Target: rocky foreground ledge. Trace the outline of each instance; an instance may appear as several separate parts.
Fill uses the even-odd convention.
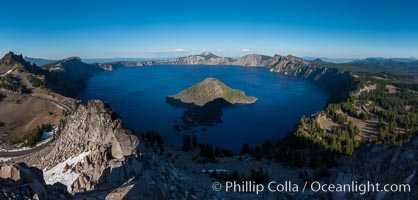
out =
[[[138,161],[138,152],[137,148],[139,141],[137,137],[129,130],[124,128],[120,117],[110,109],[108,105],[100,101],[95,101],[90,101],[87,106],[80,105],[72,115],[70,115],[66,121],[61,123],[58,135],[55,140],[50,146],[23,159],[24,163],[35,166],[43,171],[37,172],[40,185],[60,183],[65,187],[64,191],[68,191],[72,193],[89,191],[104,186],[121,183],[139,173],[142,164]],[[49,193],[40,193],[39,190],[32,190],[42,199],[47,198]],[[29,171],[19,165],[12,165],[12,169],[20,169],[17,171]],[[2,177],[12,176],[5,172]]]
[[[106,103],[97,100],[89,102],[87,106],[81,104],[59,128],[59,134],[55,141],[48,147],[22,159],[24,163],[3,165],[0,172],[0,188],[4,188],[2,192],[8,197],[20,200],[22,196],[17,197],[14,191],[18,191],[20,196],[24,194],[24,198],[55,199],[82,199],[86,197],[94,199],[119,199],[131,197],[146,199],[157,196],[167,197],[170,186],[178,188],[179,176],[173,167],[158,160],[149,150],[144,148],[139,152],[139,139],[129,130],[124,128],[121,118],[109,108]],[[161,183],[156,186],[149,183]],[[27,188],[21,191],[15,188]],[[35,167],[26,167],[31,164]]]

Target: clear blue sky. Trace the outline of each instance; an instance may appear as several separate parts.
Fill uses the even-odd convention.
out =
[[[340,0],[318,1],[269,1],[261,0],[251,1],[204,0],[184,1],[172,1],[84,0],[64,0],[12,1],[1,1],[0,22],[0,53],[5,53],[10,50],[30,56],[56,59],[76,55],[85,58],[134,57],[160,57],[175,56],[199,53],[205,49],[224,56],[238,56],[250,53],[259,53],[271,55],[275,53],[284,55],[291,54],[298,56],[313,56],[357,58],[374,56],[391,57],[418,57],[418,1],[392,1]]]

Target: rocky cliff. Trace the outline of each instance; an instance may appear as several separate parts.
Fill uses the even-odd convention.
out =
[[[43,72],[43,70],[42,70],[36,66],[32,65],[28,62],[25,61],[22,55],[17,55],[12,52],[8,52],[10,53],[5,54],[3,58],[1,59],[0,60],[0,75],[2,75],[6,73],[10,70],[12,70],[17,69],[21,71],[25,71],[30,73],[34,73],[38,74]]]
[[[102,199],[145,199],[156,198],[165,199],[169,197],[175,199],[184,198],[187,193],[183,185],[184,177],[181,173],[153,150],[140,144],[138,138],[129,130],[124,128],[121,118],[109,108],[106,103],[97,100],[90,102],[86,105],[80,105],[60,126],[54,142],[49,146],[39,151],[18,159],[15,161],[21,161],[35,167],[29,167],[25,164],[4,164],[0,166],[0,198],[21,199]]]
[[[129,130],[124,128],[121,119],[104,103],[100,101],[90,101],[87,106],[81,105],[59,128],[59,133],[56,140],[51,147],[37,153],[37,156],[31,156],[25,159],[27,163],[35,164],[38,167],[45,170],[45,173],[51,183],[55,180],[63,179],[60,175],[71,173],[75,173],[75,178],[69,189],[74,192],[93,190],[98,185],[116,184],[123,181],[139,172],[138,162],[135,158],[137,155],[138,138]],[[75,161],[76,156],[79,158],[80,162]],[[61,168],[56,167],[61,164]]]
[[[66,96],[76,97],[79,92],[86,86],[86,81],[92,77],[96,73],[101,72],[105,70],[97,64],[89,64],[82,62],[79,57],[70,57],[41,67],[49,71],[47,86],[57,92]]]
[[[129,130],[124,128],[121,118],[109,108],[106,103],[97,100],[90,102],[86,105],[82,105],[61,124],[55,140],[49,147],[25,157],[22,161],[43,170],[44,181],[39,179],[44,186],[49,188],[53,184],[60,183],[60,188],[64,187],[64,195],[66,189],[71,193],[77,195],[70,198],[83,199],[87,198],[100,199],[146,199],[159,197],[161,200],[170,197],[175,199],[184,198],[185,191],[183,183],[184,177],[170,164],[149,148],[143,146],[135,135]],[[6,173],[5,178],[12,177],[16,173]],[[44,199],[53,198],[47,194]],[[42,178],[42,173],[39,169],[40,173]],[[0,176],[0,184],[2,180]]]
[[[340,101],[348,97],[350,91],[353,91],[356,87],[355,81],[352,75],[348,72],[337,69],[336,68],[320,67],[305,60],[291,55],[285,57],[276,55],[274,58],[275,59],[274,64],[270,66],[270,71],[292,76],[311,81],[318,85],[326,90],[329,96],[329,100],[332,102]]]
[[[155,63],[160,64],[177,64],[196,65],[227,65],[231,64],[234,60],[232,58],[224,57],[220,57],[211,53],[207,51],[204,52],[198,55],[193,55],[164,61],[158,61]]]
[[[418,177],[417,173],[418,159],[418,136],[413,141],[403,146],[399,146],[387,144],[382,144],[378,145],[370,143],[363,146],[355,151],[353,155],[341,159],[339,167],[330,169],[330,176],[327,182],[332,183],[346,184],[356,180],[360,184],[367,184],[367,182],[385,184],[410,184],[410,192],[371,192],[361,195],[357,193],[341,192],[332,194],[332,199],[376,199],[380,200],[385,199],[416,199],[418,196]]]
[[[24,60],[23,55],[17,55],[12,52],[8,52],[0,61],[0,77],[13,72],[16,76],[23,73],[26,77],[29,73],[34,77],[39,77],[37,78],[43,81],[42,86],[62,95],[72,97],[76,97],[81,90],[84,89],[87,80],[91,78],[94,74],[106,70],[97,64],[87,64],[81,61],[80,57],[72,57],[65,59],[40,67],[35,64],[32,64]],[[18,78],[22,80],[22,77]]]
[[[273,63],[273,57],[257,54],[248,54],[250,55],[246,55],[240,58],[236,61],[232,63],[232,65],[243,66],[251,66],[264,67],[268,67],[275,63]]]
[[[68,199],[70,196],[62,185],[58,183],[53,185],[47,185],[44,180],[42,171],[34,167],[29,167],[23,163],[19,163],[17,164],[12,164],[4,165],[0,167],[0,199],[64,199]]]

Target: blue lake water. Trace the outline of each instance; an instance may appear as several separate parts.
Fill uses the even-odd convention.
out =
[[[170,65],[166,66],[160,66],[121,68],[111,72],[105,72],[97,74],[88,81],[86,89],[80,93],[80,97],[83,101],[98,99],[108,102],[113,109],[122,116],[125,125],[137,132],[143,132],[149,130],[157,130],[167,142],[181,147],[184,134],[196,134],[200,143],[208,143],[235,151],[239,151],[246,142],[252,146],[259,145],[267,139],[279,139],[286,135],[300,119],[302,115],[309,116],[323,109],[326,104],[328,98],[326,93],[315,85],[307,81],[271,72],[264,68],[253,68],[229,66],[189,66]],[[258,97],[258,101],[251,105],[235,105],[223,108],[219,117],[223,121],[211,126],[198,127],[190,130],[177,131],[174,126],[179,123],[186,110],[185,108],[174,107],[166,103],[166,96],[175,94],[201,81],[207,77],[212,77],[216,78],[232,88],[245,91],[246,95]]]

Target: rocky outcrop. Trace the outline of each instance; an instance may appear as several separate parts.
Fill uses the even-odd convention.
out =
[[[0,61],[0,76],[13,71],[22,72],[26,72],[36,76],[45,81],[45,86],[49,89],[61,95],[72,97],[76,97],[81,90],[86,86],[86,81],[92,77],[96,73],[112,69],[104,68],[97,64],[89,64],[82,62],[79,57],[71,57],[40,67],[25,61],[22,55],[17,55],[12,52],[8,52]]]
[[[275,58],[274,64],[270,67],[270,71],[292,76],[311,81],[318,85],[326,90],[329,96],[329,102],[337,102],[342,100],[348,97],[350,91],[356,90],[356,84],[354,79],[352,75],[348,72],[337,69],[336,68],[320,67],[309,62],[301,58],[293,56],[287,56],[285,57],[276,55]]]
[[[1,60],[0,58],[0,75],[4,74],[10,70],[12,70],[15,68],[23,66],[26,62],[23,59],[23,57],[18,55],[16,55],[12,52],[8,52]],[[22,60],[25,62],[19,62],[19,61],[23,61]]]
[[[43,68],[48,70],[49,72],[47,84],[47,87],[52,89],[58,93],[65,95],[65,96],[76,97],[81,90],[85,88],[87,79],[89,79],[96,73],[104,71],[98,64],[89,64],[82,62],[79,57],[71,57],[43,66]]]
[[[250,55],[246,55],[240,58],[236,61],[232,63],[232,65],[243,66],[262,67],[268,67],[272,65],[274,61],[273,57],[257,54],[248,54]]]
[[[7,71],[12,70],[18,69],[19,70],[37,74],[39,74],[43,72],[43,70],[36,66],[30,64],[29,62],[25,61],[22,55],[17,55],[12,52],[8,52],[10,53],[5,54],[3,58],[1,59],[0,60],[0,75],[4,75]]]
[[[381,200],[386,199],[416,199],[418,195],[417,187],[418,189],[418,150],[418,137],[415,137],[415,140],[403,146],[400,146],[385,144],[376,145],[371,143],[364,145],[355,151],[353,155],[344,158],[340,160],[340,166],[330,169],[330,173],[331,175],[327,182],[332,183],[342,183],[356,181],[360,184],[367,184],[367,181],[381,184],[381,189],[384,184],[409,184],[410,188],[410,192],[368,192],[362,196],[358,193],[342,192],[334,193],[333,195],[334,199],[377,199]]]
[[[69,190],[75,199],[95,198],[100,199],[113,199],[132,198],[149,199],[157,196],[166,199],[170,197],[177,199],[183,199],[187,193],[182,182],[185,178],[169,162],[155,154],[154,150],[148,148],[141,144],[136,136],[129,130],[124,128],[121,118],[109,108],[106,103],[97,100],[89,102],[86,106],[81,104],[59,128],[58,134],[55,141],[50,146],[24,158],[23,161],[44,170],[45,183],[59,185],[63,191]],[[6,177],[20,177],[14,171]],[[42,171],[38,170],[41,181]],[[12,187],[21,187],[17,185]]]
[[[94,189],[97,185],[104,185],[122,182],[138,173],[141,167],[136,159],[137,155],[138,138],[129,130],[124,128],[120,117],[110,109],[108,105],[98,100],[96,101],[90,101],[87,106],[80,105],[74,113],[68,117],[67,121],[61,124],[58,137],[51,148],[44,151],[39,152],[40,160],[35,160],[28,158],[27,163],[33,163],[38,167],[46,171],[63,162],[67,161],[70,165],[65,167],[62,173],[67,172],[72,172],[79,175],[72,185],[71,188],[73,192],[85,191]],[[82,154],[85,153],[81,162],[69,162],[68,160]]]
[[[121,185],[107,194],[106,200],[121,199],[186,199],[188,191],[183,181],[185,177],[174,167],[162,158],[155,154],[155,151],[146,153],[141,174]]]
[[[276,61],[271,67],[270,71],[275,72],[279,72],[287,75],[291,75],[298,76],[304,78],[306,78],[312,71],[312,70],[316,68],[316,66],[305,60],[304,59],[289,55],[290,56],[280,56],[276,55],[275,57],[275,61]]]
[[[156,64],[176,64],[195,65],[229,65],[234,61],[232,58],[224,57],[220,57],[211,53],[207,51],[206,51],[201,54],[197,55],[193,55],[164,61],[157,61]]]
[[[29,167],[23,163],[19,163],[17,164],[13,164],[5,165],[1,166],[0,171],[0,199],[67,199],[68,195],[66,191],[60,184],[52,185],[46,185],[42,175],[42,171],[34,167]]]

